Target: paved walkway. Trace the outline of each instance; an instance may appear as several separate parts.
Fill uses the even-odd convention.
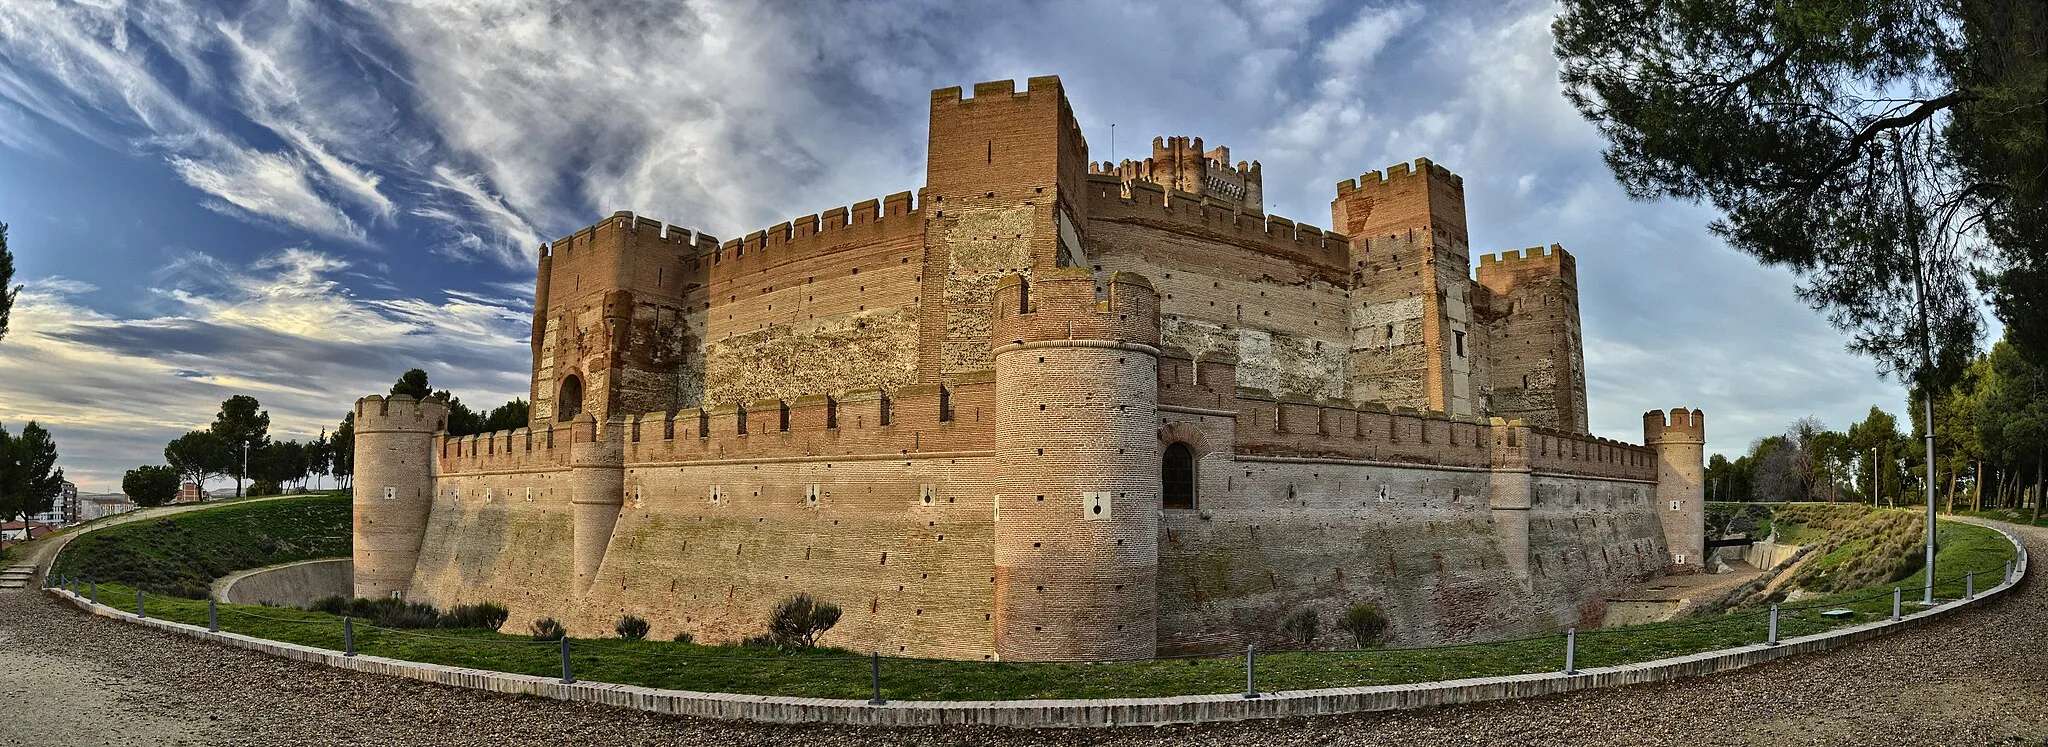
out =
[[[2048,731],[2048,588],[2032,578],[2015,594],[1983,609],[1837,652],[1785,660],[1742,671],[1667,684],[1423,711],[1190,727],[1034,732],[947,728],[890,731],[841,727],[803,727],[715,722],[496,695],[321,668],[224,648],[81,613],[34,591],[0,591],[0,732],[16,743],[35,745],[138,744],[205,745],[507,745],[975,745],[1422,745],[1439,744],[1646,745],[1749,744],[1800,745],[1933,745],[2042,744]],[[2037,558],[2048,558],[2048,530],[2018,529]]]

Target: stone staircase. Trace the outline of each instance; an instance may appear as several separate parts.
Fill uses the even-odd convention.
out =
[[[11,589],[20,589],[27,588],[35,572],[35,567],[30,565],[15,565],[0,571],[0,590]]]

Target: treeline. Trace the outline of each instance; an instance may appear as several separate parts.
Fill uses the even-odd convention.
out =
[[[171,502],[184,482],[203,485],[207,479],[226,476],[236,480],[236,495],[271,495],[304,490],[315,477],[332,477],[340,488],[352,487],[355,419],[352,409],[334,429],[308,441],[273,441],[269,436],[270,417],[255,397],[236,395],[224,401],[210,426],[183,434],[165,445],[163,465],[146,465],[126,472],[122,490],[140,506],[156,506]],[[485,413],[474,412],[447,390],[432,390],[425,370],[413,368],[402,375],[389,391],[418,398],[436,397],[447,401],[449,412],[447,430],[453,435],[469,435],[526,426],[529,409],[527,401],[517,398]]]
[[[1937,392],[1934,401],[1935,458],[1932,472],[1938,500],[1946,510],[2039,507],[2041,487],[2048,462],[2048,365],[2027,358],[2020,349],[2002,341],[1986,353],[1970,360],[1955,384]],[[1706,474],[1709,499],[1735,501],[1871,501],[1893,506],[1923,502],[1928,471],[1925,457],[1923,403],[1917,395],[1911,405],[1911,434],[1901,433],[1897,417],[1873,406],[1864,420],[1841,432],[1810,416],[1793,423],[1784,434],[1756,440],[1746,453],[1732,460],[1718,453],[1709,459]]]

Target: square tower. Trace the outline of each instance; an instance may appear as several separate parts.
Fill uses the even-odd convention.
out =
[[[1332,205],[1333,227],[1351,237],[1352,294],[1350,308],[1351,351],[1347,386],[1349,399],[1442,411],[1460,416],[1479,414],[1473,382],[1476,363],[1467,228],[1462,178],[1424,158],[1340,183]]]
[[[614,416],[697,406],[703,393],[705,280],[707,256],[717,248],[717,238],[621,213],[541,248],[535,300],[530,426],[538,428],[569,421],[585,412],[602,421]]]
[[[1580,330],[1579,299],[1574,257],[1559,245],[1482,256],[1477,272],[1488,339],[1488,380],[1483,382],[1486,415],[1525,420],[1531,424],[1575,433],[1588,433],[1584,360]]]
[[[1088,266],[1082,240],[1086,224],[1088,147],[1057,77],[1031,77],[1022,92],[1009,80],[977,83],[967,99],[957,87],[932,91],[927,179],[920,202],[926,219],[926,252],[920,310],[919,380],[931,383],[993,368],[989,351],[990,305],[998,280],[1008,273],[1030,277],[1035,269]]]

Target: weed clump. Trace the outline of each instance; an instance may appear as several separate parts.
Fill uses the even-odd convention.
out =
[[[625,615],[618,620],[615,626],[615,631],[621,639],[635,641],[644,640],[649,630],[649,624],[645,619],[632,615]]]
[[[562,624],[553,618],[543,618],[533,622],[530,627],[531,638],[536,641],[559,641],[565,637],[566,631]]]

